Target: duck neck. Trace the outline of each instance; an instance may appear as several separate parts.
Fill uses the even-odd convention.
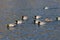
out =
[[[34,25],[35,23],[36,19],[35,21],[34,19]]]
[[[16,20],[15,24],[17,24],[18,21]]]

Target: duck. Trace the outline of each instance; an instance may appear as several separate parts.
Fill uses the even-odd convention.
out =
[[[8,24],[7,25],[7,29],[8,29],[12,28],[16,26],[16,24],[12,23]]]
[[[22,16],[22,19],[23,21],[28,19],[28,17],[26,16]]]
[[[34,24],[41,25],[45,25],[46,23],[47,22],[43,22],[39,20],[34,20]]]
[[[37,24],[42,26],[46,24],[46,22],[43,22],[42,21],[38,22],[39,23]]]
[[[7,27],[13,27],[17,24],[12,23],[11,24],[7,24]]]
[[[41,20],[34,20],[34,24],[39,24],[37,23]]]
[[[41,16],[34,16],[35,19],[37,19],[41,18]]]
[[[56,21],[59,21],[60,19],[60,17],[56,17]]]
[[[24,22],[21,20],[15,20],[15,24],[17,25],[18,24],[22,24]]]
[[[52,22],[54,20],[47,18],[46,17],[45,22]]]
[[[49,9],[49,7],[45,6],[47,7],[44,7],[45,10]]]

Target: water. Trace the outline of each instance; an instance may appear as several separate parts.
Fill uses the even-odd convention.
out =
[[[46,24],[46,25],[38,27],[38,26],[33,24],[33,19],[34,21],[33,16],[38,15],[42,16],[42,18],[38,20],[44,21],[45,18],[48,17],[54,20],[55,20],[56,17],[60,16],[60,8],[59,10],[60,6],[59,3],[60,5],[60,1],[58,0],[59,1],[53,0],[0,0],[0,35],[2,35],[0,38],[0,40],[60,40],[60,35],[59,37],[60,33],[60,21],[54,21]],[[22,14],[23,15],[25,15],[29,17],[29,19],[22,24],[21,25],[17,25],[15,28],[15,30],[11,31],[8,30],[6,26],[6,24],[13,23],[14,23],[16,19],[21,19]],[[44,7],[47,6],[50,8],[51,8],[53,9],[49,9],[47,10],[43,9],[43,7]],[[55,10],[55,8],[56,8],[56,9]]]

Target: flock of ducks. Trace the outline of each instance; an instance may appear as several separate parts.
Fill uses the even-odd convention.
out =
[[[21,20],[15,20],[15,23],[7,24],[7,29],[11,30],[15,28],[12,27],[14,27],[18,24],[22,24],[24,20],[25,21],[28,20],[28,16],[23,16],[22,15]],[[47,24],[45,23],[48,22],[52,22],[53,20],[47,17],[47,19],[46,17],[44,22],[39,20],[42,16],[37,16],[39,15],[35,16],[34,17],[34,23],[32,24],[37,24],[38,26],[43,25]],[[56,17],[57,22],[59,19],[60,21],[60,17]],[[47,7],[43,8],[46,9],[50,9]]]
[[[15,23],[7,24],[7,29],[11,30],[15,28],[14,27],[18,24],[22,24],[24,20],[25,21],[28,20],[28,16],[23,16],[22,15],[21,20],[15,20]],[[42,21],[38,20],[42,17],[40,16],[34,16],[34,21],[33,19],[34,23],[32,24],[37,24],[38,26],[42,25],[41,26],[46,24],[46,22],[52,22],[54,20],[47,18],[46,17],[44,21]],[[60,17],[56,17],[57,22],[59,19],[60,21]]]
[[[16,25],[18,24],[22,24],[23,22],[24,21],[28,19],[28,17],[27,16],[23,16],[22,15],[21,20],[15,20],[15,23],[7,24],[7,29],[12,30],[13,30]]]

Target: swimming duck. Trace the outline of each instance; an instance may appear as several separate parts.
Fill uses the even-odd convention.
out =
[[[59,21],[60,19],[60,17],[56,17],[56,21]]]
[[[34,24],[39,24],[37,23],[41,20],[34,20]]]
[[[16,24],[10,23],[12,24],[7,24],[7,29],[12,28],[16,26]]]
[[[45,22],[40,21],[41,22],[37,22],[39,23],[37,24],[44,25],[47,23]]]
[[[16,19],[15,24],[22,24],[24,22],[21,20],[17,20]]]
[[[54,20],[47,18],[44,20],[47,22],[52,22]]]
[[[50,8],[48,7],[44,7],[45,10],[46,8],[46,10]]]
[[[42,25],[46,24],[46,23],[39,20],[34,20],[34,24]]]
[[[41,16],[36,16],[33,18],[37,19],[41,18]]]
[[[26,16],[22,16],[22,19],[23,21],[28,19],[28,17]]]
[[[13,27],[17,24],[10,23],[12,24],[7,24],[8,27]]]

